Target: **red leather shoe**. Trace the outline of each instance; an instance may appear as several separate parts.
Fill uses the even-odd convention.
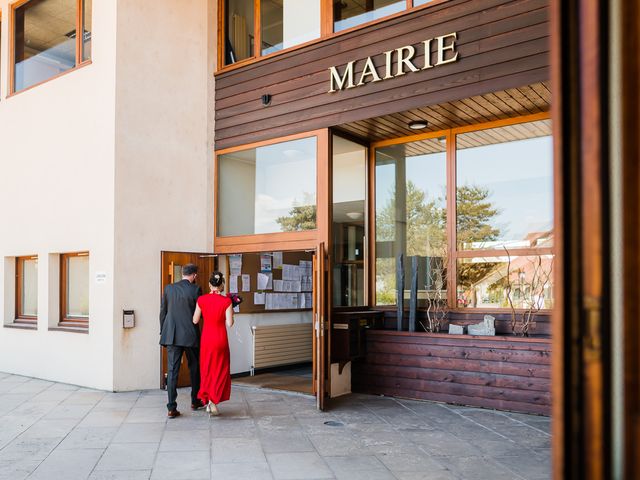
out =
[[[169,410],[167,414],[168,418],[170,418],[172,419],[177,417],[181,415],[181,414],[178,410],[174,409],[175,410]]]

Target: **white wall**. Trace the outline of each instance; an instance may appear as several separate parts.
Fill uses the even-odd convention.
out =
[[[117,281],[114,300],[114,389],[158,388],[160,375],[159,320],[161,251],[207,252],[212,250],[212,206],[210,202],[213,160],[209,103],[213,103],[213,44],[210,40],[214,19],[213,2],[205,0],[118,0],[116,119],[115,269]],[[136,311],[136,328],[124,330],[121,318],[123,308]]]
[[[9,372],[111,390],[113,374],[112,343],[114,260],[113,256],[114,176],[115,30],[116,2],[94,1],[93,42],[93,63],[7,99],[9,1],[0,0],[0,9],[3,13],[0,76],[0,216],[3,225],[0,237],[0,292],[13,291],[14,285],[5,283],[5,268],[10,268],[14,256],[37,254],[39,258],[38,299],[39,315],[37,331],[0,328],[0,371]],[[58,280],[56,254],[82,250],[90,251],[90,274],[92,279],[98,271],[107,273],[106,283],[90,283],[90,326],[88,334],[47,330],[50,324],[57,325]],[[0,313],[6,317],[4,302],[12,302],[3,293],[0,297]],[[2,318],[2,324],[11,322],[13,318]]]

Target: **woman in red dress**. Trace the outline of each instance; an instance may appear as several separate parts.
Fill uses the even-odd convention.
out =
[[[227,333],[227,327],[232,327],[234,322],[232,303],[230,298],[222,294],[224,287],[224,278],[222,273],[216,271],[211,274],[209,281],[210,293],[199,297],[193,319],[193,324],[198,324],[202,315],[204,321],[201,340],[200,355],[201,384],[198,396],[206,406],[206,410],[212,415],[219,415],[218,404],[229,399],[231,390],[230,361],[230,354]]]

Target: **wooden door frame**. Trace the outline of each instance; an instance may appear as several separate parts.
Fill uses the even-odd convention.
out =
[[[556,479],[640,478],[640,383],[638,378],[640,365],[640,308],[635,300],[640,279],[640,233],[637,218],[640,201],[640,170],[637,156],[640,149],[640,60],[637,54],[640,44],[640,8],[636,2],[596,0],[551,0],[553,114],[556,204],[555,235],[557,252],[556,285],[557,291],[553,325],[553,474]]]

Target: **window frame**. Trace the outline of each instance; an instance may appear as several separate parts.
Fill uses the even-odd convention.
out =
[[[15,311],[14,324],[29,326],[36,328],[37,326],[38,315],[26,315],[22,313],[22,293],[23,289],[22,284],[23,284],[22,280],[24,271],[24,262],[27,260],[34,260],[38,261],[38,256],[36,255],[19,256],[15,258]]]
[[[228,148],[216,151],[214,161],[214,219],[213,223],[214,237],[214,248],[216,253],[237,253],[240,249],[244,252],[255,251],[267,251],[274,249],[272,245],[279,245],[276,250],[315,248],[318,238],[323,238],[324,233],[328,231],[328,216],[324,207],[328,201],[327,183],[328,175],[329,142],[330,134],[328,129],[320,129]],[[316,137],[316,229],[291,232],[280,232],[251,234],[231,236],[219,236],[218,220],[219,196],[219,157],[222,155],[312,137]]]
[[[320,37],[288,48],[262,55],[261,38],[260,0],[254,0],[254,55],[248,58],[229,65],[225,65],[225,50],[226,46],[225,39],[225,0],[218,0],[217,31],[217,51],[216,74],[233,70],[269,58],[323,41],[327,39],[352,32],[356,30],[383,22],[419,10],[431,7],[450,0],[434,0],[423,5],[413,7],[413,0],[406,0],[406,6],[402,11],[363,23],[334,33],[333,0],[320,0]]]
[[[60,316],[58,324],[58,327],[81,331],[88,331],[90,317],[77,317],[67,316],[67,281],[68,277],[67,264],[67,259],[77,257],[86,257],[90,259],[90,255],[89,251],[82,251],[78,252],[66,253],[60,254]],[[87,280],[90,287],[90,277]]]
[[[75,50],[75,66],[63,72],[57,74],[20,90],[15,90],[15,28],[16,24],[15,20],[16,10],[33,0],[19,0],[9,5],[10,12],[9,17],[9,45],[8,92],[7,97],[11,97],[17,94],[24,92],[82,68],[92,63],[92,58],[83,61],[83,48],[84,6],[84,0],[76,0],[76,27]]]
[[[448,311],[459,313],[494,313],[503,314],[511,310],[507,308],[489,308],[485,307],[465,308],[457,307],[457,268],[458,260],[464,258],[493,257],[504,257],[504,249],[458,250],[457,240],[456,185],[457,187],[456,135],[495,128],[551,119],[551,112],[541,112],[512,118],[481,123],[376,142],[371,142],[369,158],[370,183],[369,224],[369,271],[373,273],[369,278],[369,296],[372,306],[381,310],[395,310],[396,305],[377,305],[376,279],[376,218],[375,203],[376,199],[375,182],[375,153],[377,148],[429,139],[446,137],[446,162],[447,198],[446,202],[447,214],[446,230],[447,234],[447,291]],[[512,257],[538,255],[555,255],[555,247],[523,247],[510,249],[509,253]],[[539,314],[550,315],[553,309],[541,309]],[[525,310],[516,308],[517,313]]]

